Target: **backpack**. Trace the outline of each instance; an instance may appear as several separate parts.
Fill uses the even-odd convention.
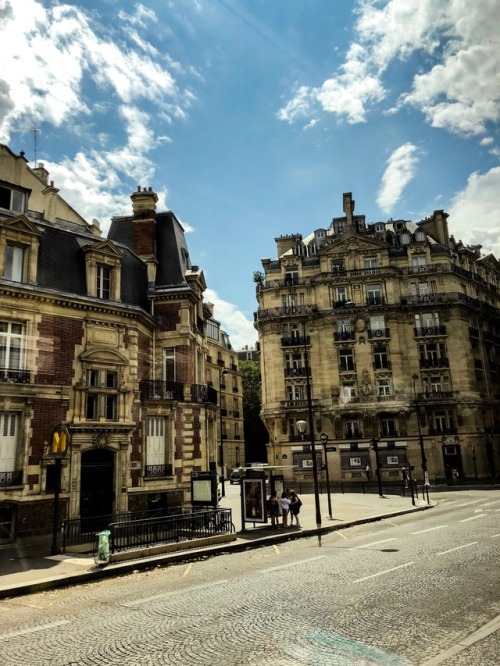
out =
[[[302,502],[299,497],[298,498],[297,496],[298,504],[299,509],[302,505]]]

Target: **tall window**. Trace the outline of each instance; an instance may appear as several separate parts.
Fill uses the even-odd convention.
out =
[[[117,375],[114,371],[93,369],[87,371],[87,391],[85,408],[86,419],[91,421],[100,420],[114,421],[118,419],[117,408],[117,402],[118,398],[117,387]]]
[[[355,372],[354,354],[352,349],[339,349],[339,372]]]
[[[18,282],[24,281],[25,277],[25,263],[26,249],[17,245],[7,244],[6,249],[6,258],[4,275],[6,279]]]
[[[382,417],[380,421],[381,429],[381,437],[391,437],[397,435],[395,421],[394,417],[388,417]]]
[[[298,271],[296,267],[286,268],[285,283],[287,285],[294,285],[298,284],[299,280],[299,276]]]
[[[304,400],[304,390],[302,385],[287,385],[287,397],[288,401],[300,401]]]
[[[389,369],[389,364],[388,355],[386,346],[377,346],[373,348],[374,362],[374,369]]]
[[[164,381],[169,382],[176,382],[175,361],[175,348],[169,348],[164,350]]]
[[[348,401],[356,397],[357,393],[356,388],[356,384],[353,382],[344,382],[341,387],[341,395],[344,400]]]
[[[382,304],[382,290],[380,284],[372,284],[367,286],[367,296],[368,304],[374,305],[375,304]]]
[[[413,255],[412,258],[412,271],[415,273],[421,272],[425,272],[426,268],[426,259],[425,255]]]
[[[377,392],[378,396],[390,396],[391,394],[391,389],[390,380],[386,379],[379,379],[381,380],[377,380]]]
[[[0,412],[0,472],[11,472],[16,471],[16,451],[18,424],[18,416],[14,413],[4,412]]]
[[[98,264],[96,268],[96,292],[97,298],[105,299],[109,300],[110,296],[111,276],[111,267],[99,264]]]
[[[375,258],[365,258],[364,260],[364,264],[365,274],[371,274],[376,273],[377,263],[377,259]]]
[[[0,369],[18,370],[23,368],[24,362],[24,354],[25,328],[23,324],[3,321],[0,321]]]
[[[171,476],[173,471],[172,465],[169,459],[169,454],[167,450],[165,419],[161,417],[148,417],[146,428],[147,433],[146,450],[146,458],[145,477]]]
[[[385,331],[385,322],[384,315],[378,315],[376,316],[370,316],[370,329],[375,335],[380,332],[381,336]]]

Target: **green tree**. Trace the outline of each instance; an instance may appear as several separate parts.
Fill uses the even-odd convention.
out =
[[[258,363],[248,360],[239,362],[238,368],[242,375],[243,397],[243,408],[245,451],[245,457],[246,463],[251,462],[267,462],[267,444],[269,440],[268,432],[260,416],[261,404],[261,384],[260,367]]]

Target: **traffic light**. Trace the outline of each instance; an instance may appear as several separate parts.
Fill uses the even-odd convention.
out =
[[[374,451],[378,451],[378,438],[374,438],[376,437],[372,438],[372,443],[373,449]]]

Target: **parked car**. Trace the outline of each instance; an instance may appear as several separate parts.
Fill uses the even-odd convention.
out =
[[[233,469],[230,474],[229,477],[230,484],[233,485],[234,483],[238,484],[242,481],[241,480],[238,469]]]

